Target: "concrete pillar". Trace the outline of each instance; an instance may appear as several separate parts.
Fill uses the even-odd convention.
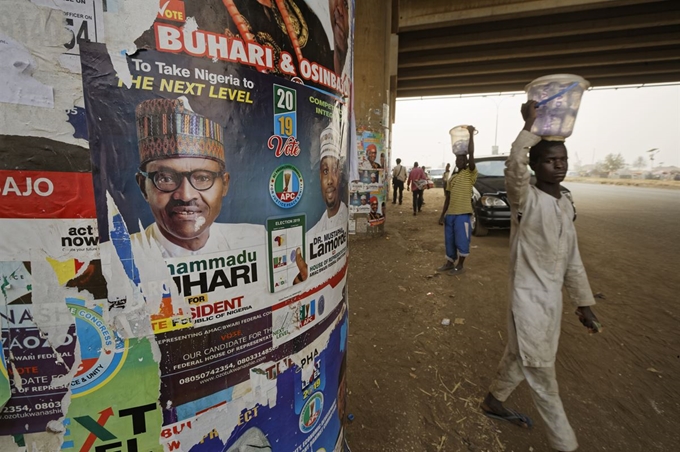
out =
[[[363,0],[356,3],[354,112],[356,116],[360,180],[352,182],[351,189],[350,230],[353,225],[357,234],[382,234],[387,213],[385,207],[389,204],[391,124],[393,123],[396,88],[398,5],[396,0]],[[375,206],[377,200],[377,212]]]

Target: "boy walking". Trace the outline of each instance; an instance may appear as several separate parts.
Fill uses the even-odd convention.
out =
[[[446,263],[436,270],[450,275],[458,275],[465,272],[464,262],[469,253],[470,246],[472,205],[471,200],[472,190],[478,174],[474,159],[474,143],[473,136],[475,129],[473,125],[467,127],[470,136],[467,155],[456,155],[456,166],[459,171],[449,177],[445,190],[449,192],[444,204],[443,211],[446,253]]]
[[[560,331],[562,308],[562,287],[565,286],[570,297],[578,307],[576,312],[582,324],[592,332],[599,332],[601,327],[590,308],[595,303],[580,256],[573,222],[574,210],[570,200],[560,194],[560,185],[568,170],[566,147],[563,142],[543,140],[529,131],[536,118],[536,101],[528,101],[521,109],[525,125],[512,146],[511,154],[506,162],[505,183],[511,209],[512,221],[510,240],[510,298],[508,329],[508,343],[489,391],[481,406],[482,411],[491,418],[508,421],[525,428],[532,427],[532,419],[513,410],[505,408],[503,404],[519,384],[526,379],[531,389],[534,402],[548,429],[548,439],[554,449],[565,452],[577,450],[578,444],[574,432],[567,419],[558,391],[554,367]],[[535,173],[537,181],[535,187],[530,184],[530,174],[527,163]]]

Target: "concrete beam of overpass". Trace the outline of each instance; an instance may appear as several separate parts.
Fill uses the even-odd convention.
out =
[[[537,23],[535,18],[524,18],[513,21],[489,24],[481,24],[437,29],[415,33],[400,33],[400,44],[399,49],[401,53],[416,52],[439,49],[453,48],[517,41],[544,40],[575,35],[580,33],[589,34],[596,30],[600,32],[623,31],[674,25],[680,24],[680,2],[676,2],[669,11],[662,3],[649,5],[645,14],[640,14],[639,8],[628,7],[619,17],[611,18],[604,11],[598,10],[584,18],[582,13],[570,13],[561,18],[561,22]]]
[[[552,73],[576,73],[587,78],[594,87],[612,84],[642,84],[679,82],[680,48],[680,0],[460,0],[399,0],[399,46],[396,83],[396,97],[521,91],[532,78]]]
[[[620,6],[643,3],[645,0],[516,0],[463,0],[459,1],[443,0],[399,0],[399,32],[436,28],[462,24],[488,21],[492,17],[496,20],[580,11],[598,8]],[[646,0],[651,3],[657,0]]]
[[[440,96],[460,95],[475,94],[496,94],[523,91],[524,87],[533,78],[528,78],[520,84],[504,82],[494,85],[472,85],[450,88],[426,88],[403,91],[398,89],[397,94],[399,98],[404,98]],[[676,83],[680,78],[680,72],[675,73],[661,74],[652,74],[641,76],[637,76],[635,80],[637,84],[653,84]],[[625,85],[631,83],[630,77],[626,76],[614,76],[612,77],[595,78],[591,77],[587,78],[593,87]]]
[[[603,33],[585,34],[571,37],[568,41],[560,40],[550,43],[540,40],[536,42],[529,41],[520,46],[512,42],[495,46],[484,51],[478,49],[452,50],[433,52],[415,52],[399,55],[398,68],[433,66],[445,64],[501,60],[506,60],[527,57],[553,56],[564,54],[573,54],[575,48],[583,53],[602,52],[626,49],[636,49],[680,44],[680,26],[658,27],[656,34],[643,31],[622,31]]]
[[[398,72],[400,87],[408,80],[447,78],[453,76],[471,76],[500,73],[505,74],[516,72],[563,70],[568,69],[572,72],[577,72],[580,68],[639,63],[653,63],[663,61],[676,61],[680,52],[680,45],[651,50],[645,49],[630,50],[626,49],[622,50],[591,54],[565,55],[537,59],[527,58],[515,60],[513,66],[504,61],[478,64],[474,65],[454,64],[437,66],[424,69],[420,68],[403,68]]]
[[[431,79],[424,81],[417,80],[400,82],[398,89],[402,93],[412,90],[475,86],[481,89],[488,85],[497,85],[503,82],[510,83],[516,83],[520,85],[547,73],[543,70],[532,70],[532,71],[503,74],[481,75],[474,77],[453,75],[446,78]],[[575,68],[573,72],[578,74],[589,80],[594,80],[612,77],[631,76],[639,76],[655,74],[673,74],[680,73],[680,61],[669,61],[653,64],[641,63],[626,65],[595,67],[584,66]]]

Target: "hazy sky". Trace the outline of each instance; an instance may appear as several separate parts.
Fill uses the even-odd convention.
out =
[[[680,85],[635,88],[623,87],[616,89],[594,89],[584,93],[573,133],[566,141],[572,165],[579,159],[583,165],[602,160],[608,153],[621,153],[629,165],[639,156],[649,156],[645,151],[654,148],[659,148],[654,161],[655,167],[662,161],[664,166],[680,166]],[[418,160],[420,165],[439,167],[443,161],[454,163],[448,131],[453,127],[462,124],[473,124],[479,131],[475,138],[476,155],[490,155],[495,136],[496,117],[498,121],[497,143],[500,153],[508,153],[512,142],[523,125],[520,110],[521,104],[526,101],[526,93],[516,93],[512,95],[471,96],[427,99],[423,100],[396,100],[396,121],[393,126],[392,161],[400,157],[408,167]]]

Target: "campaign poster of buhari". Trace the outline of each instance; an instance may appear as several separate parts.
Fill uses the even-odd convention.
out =
[[[349,96],[351,91],[353,2],[342,0],[222,0],[168,1],[150,28],[136,40],[137,52],[125,56],[125,68],[114,62],[105,43],[81,43],[80,50],[102,267],[107,282],[109,303],[138,320],[128,327],[137,335],[148,338],[159,367],[158,404],[136,406],[135,419],[159,419],[158,450],[207,451],[343,451],[347,325],[347,291]]]

